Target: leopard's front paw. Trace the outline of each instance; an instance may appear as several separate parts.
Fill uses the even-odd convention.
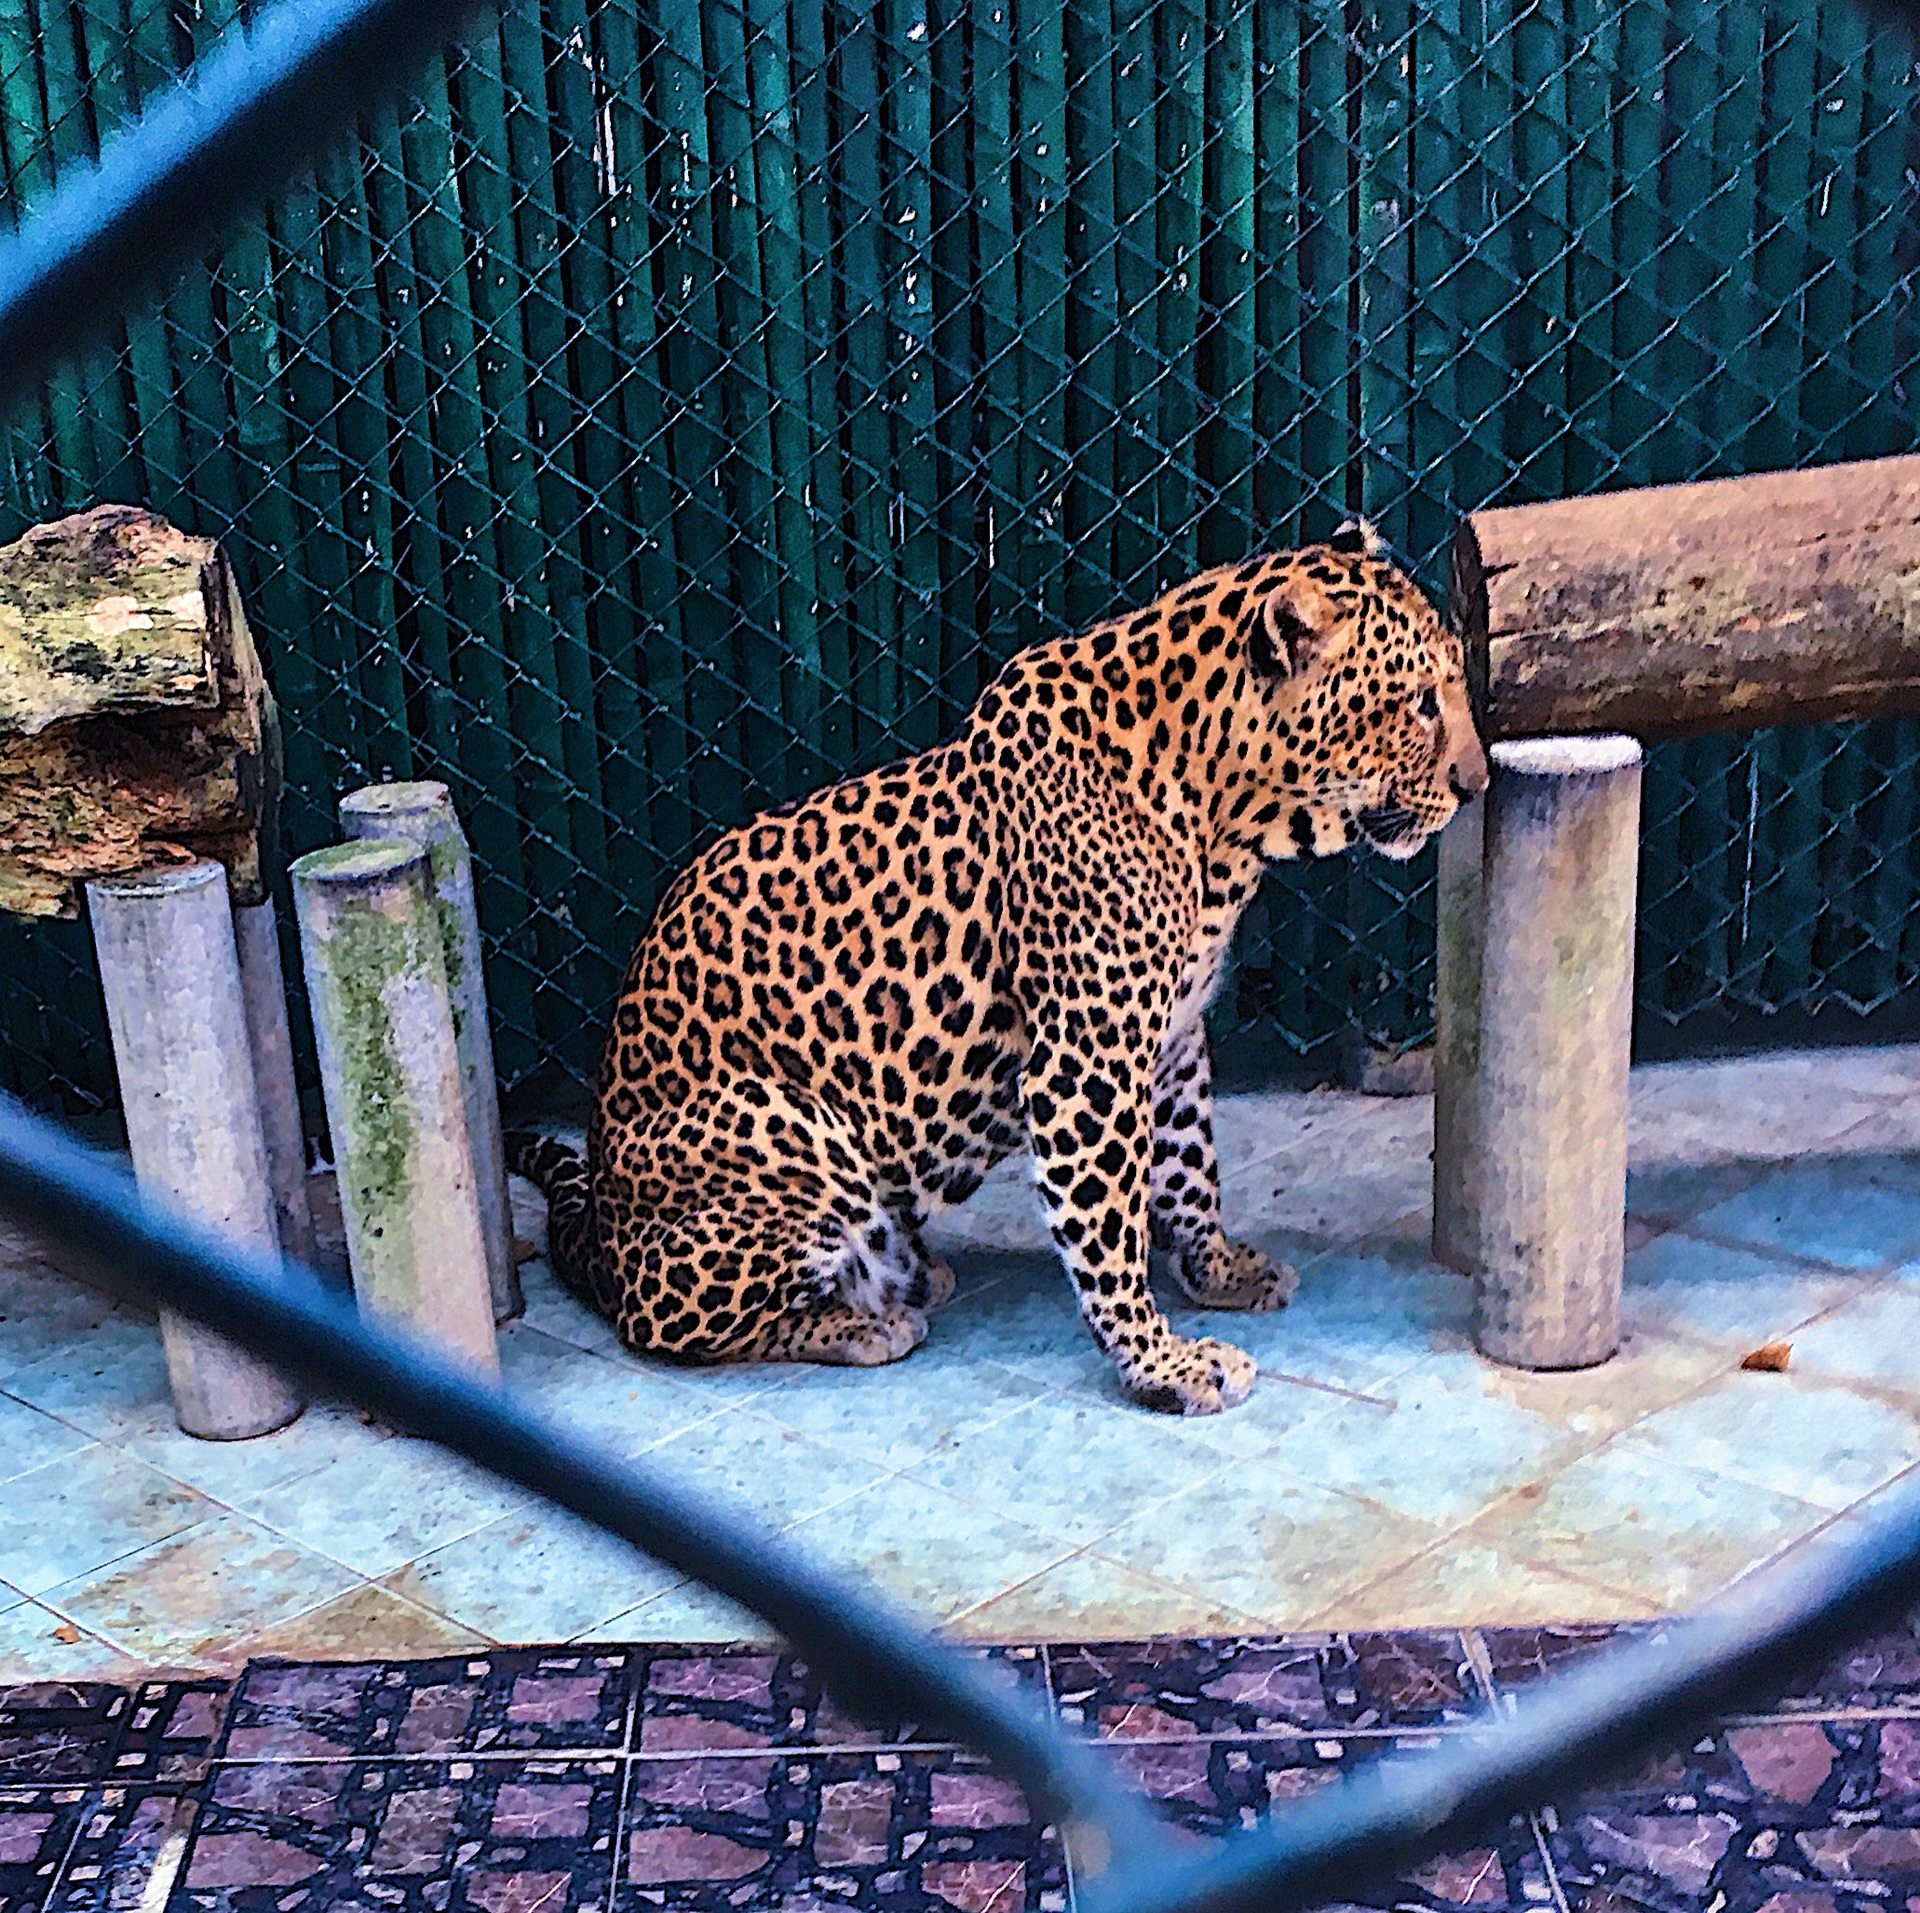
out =
[[[1254,1359],[1239,1349],[1211,1338],[1188,1340],[1170,1337],[1164,1346],[1123,1379],[1128,1393],[1142,1405],[1159,1411],[1190,1416],[1216,1413],[1244,1402],[1252,1392],[1257,1371]]]
[[[1204,1252],[1198,1255],[1175,1255],[1172,1263],[1177,1280],[1194,1302],[1204,1307],[1268,1313],[1288,1305],[1298,1286],[1297,1272],[1288,1264],[1274,1260],[1252,1245],[1233,1241],[1216,1228]]]

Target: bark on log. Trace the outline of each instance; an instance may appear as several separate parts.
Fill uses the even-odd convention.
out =
[[[22,916],[73,916],[84,880],[212,856],[226,865],[234,903],[260,903],[273,851],[281,779],[278,719],[227,562],[215,542],[189,536],[139,507],[104,506],[33,530],[0,552],[0,909]]]
[[[1481,511],[1462,519],[1453,554],[1452,601],[1488,740],[1538,735],[1621,731],[1644,739],[1920,712],[1920,457],[1911,456]]]

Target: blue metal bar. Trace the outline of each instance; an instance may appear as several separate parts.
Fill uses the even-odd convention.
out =
[[[355,114],[389,99],[455,34],[478,0],[280,0],[248,29],[227,35],[186,80],[104,141],[98,163],[66,170],[43,205],[30,208],[18,231],[0,243],[0,399],[4,399],[123,314],[139,295],[161,290],[232,224],[255,210],[314,153],[349,133]]]

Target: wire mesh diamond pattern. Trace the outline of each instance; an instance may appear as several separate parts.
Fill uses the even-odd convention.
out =
[[[270,662],[287,724],[290,851],[328,840],[339,792],[382,775],[446,777],[476,845],[503,1078],[531,1094],[590,1074],[604,1010],[651,903],[694,846],[759,806],[937,739],[1011,649],[1133,603],[1202,566],[1314,535],[1360,508],[1435,582],[1457,513],[1478,505],[1901,451],[1912,445],[1912,61],[1845,0],[1085,0],[529,0],[491,22],[117,338],[0,425],[0,534],[103,499],[135,499],[229,544]],[[1642,1035],[1682,1047],[1790,1011],[1848,1025],[1891,1006],[1916,975],[1915,726],[1903,722],[1660,747],[1648,773],[1640,986]],[[1218,1015],[1249,1067],[1314,1063],[1348,1032],[1411,1041],[1431,1016],[1431,867],[1360,860],[1279,871],[1250,920]],[[0,0],[0,168],[17,209],[245,13],[233,0]],[[113,1089],[84,935],[59,924],[0,932],[0,1068],[35,1099],[103,1108]]]

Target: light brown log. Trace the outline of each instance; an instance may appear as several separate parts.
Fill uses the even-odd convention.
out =
[[[281,782],[278,720],[228,563],[215,542],[189,536],[139,507],[105,506],[33,530],[0,552],[0,909],[24,916],[73,916],[82,881],[210,857],[225,865],[236,904],[263,900],[263,841],[269,860]]]
[[[1644,739],[1802,722],[1920,713],[1920,457],[1910,456],[1482,511],[1463,519],[1454,547],[1453,604],[1488,739],[1620,731]]]

